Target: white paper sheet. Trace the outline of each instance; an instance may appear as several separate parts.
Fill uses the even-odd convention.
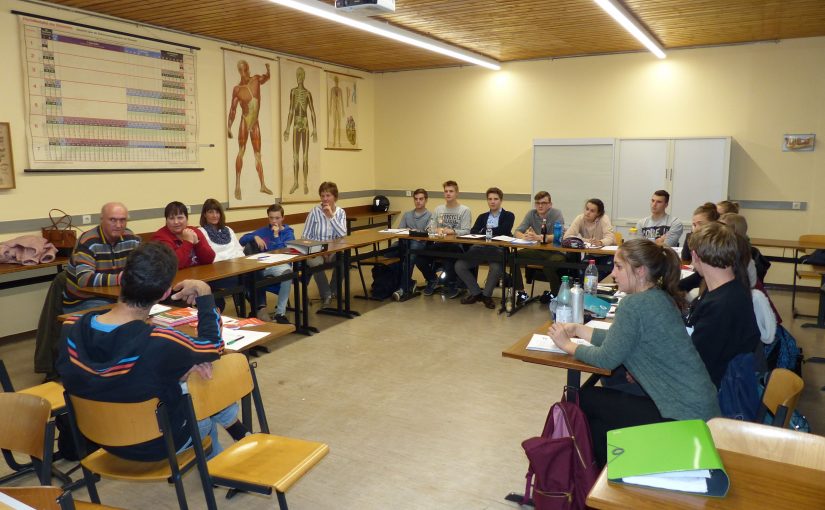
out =
[[[246,257],[248,259],[252,260],[256,260],[262,263],[271,264],[281,262],[285,262],[299,256],[295,254],[273,253],[267,253],[265,254],[258,254]]]
[[[563,350],[558,347],[548,335],[543,335],[535,333],[526,347],[527,350],[532,350],[546,352],[550,352],[562,354],[566,354]],[[575,343],[581,345],[590,345],[590,343],[583,339],[576,337],[570,339]]]
[[[222,328],[222,337],[227,348],[236,351],[242,350],[245,347],[267,336],[271,333],[265,332]]]

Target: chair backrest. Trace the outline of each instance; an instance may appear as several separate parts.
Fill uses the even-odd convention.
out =
[[[154,398],[140,403],[117,403],[96,401],[66,394],[66,401],[70,403],[70,409],[79,430],[85,437],[94,442],[103,445],[116,447],[134,445],[156,439],[162,435],[156,414],[160,399]]]
[[[187,383],[197,419],[200,420],[213,415],[252,392],[254,388],[253,376],[247,359],[242,353],[232,353],[224,355],[212,364],[212,379],[206,380],[195,374],[190,376]]]
[[[72,502],[70,494],[65,494],[62,488],[50,486],[38,486],[36,487],[0,487],[0,492],[22,503],[38,510],[59,510],[67,508],[75,508],[73,503],[69,506],[61,506],[61,501],[64,497],[68,502]]]
[[[825,472],[825,437],[788,429],[724,418],[713,418],[707,423],[713,437],[715,446],[720,449],[753,456],[757,456],[771,461],[794,465]]]
[[[22,453],[44,461],[44,449],[47,425],[50,419],[51,411],[51,405],[45,399],[32,395],[16,393],[0,393],[0,448]]]
[[[777,368],[771,371],[770,377],[762,398],[762,403],[772,414],[776,415],[780,405],[788,409],[781,427],[786,427],[796,406],[801,393],[804,387],[804,381],[792,371],[782,368]],[[777,422],[773,425],[779,425]]]

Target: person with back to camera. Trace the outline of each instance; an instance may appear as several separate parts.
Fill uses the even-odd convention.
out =
[[[692,302],[686,322],[694,344],[706,366],[714,384],[718,387],[730,361],[738,354],[754,352],[760,341],[760,333],[757,324],[749,285],[745,278],[737,278],[734,270],[740,255],[736,234],[730,227],[718,222],[710,222],[696,229],[690,239],[690,247],[694,268],[704,279],[704,290],[697,299]]]
[[[594,366],[612,370],[623,364],[630,375],[647,393],[643,396],[603,387],[583,387],[580,392],[580,405],[589,421],[596,460],[601,467],[606,464],[607,452],[606,435],[608,430],[671,420],[706,419],[721,415],[715,387],[685,328],[682,318],[683,295],[678,289],[680,262],[673,250],[646,239],[626,241],[616,252],[612,275],[620,290],[628,295],[619,304],[614,321],[608,330],[594,329],[581,324],[553,324],[547,333],[560,348],[577,359]],[[574,336],[588,340],[592,345],[578,345],[569,339]]]
[[[64,323],[59,350],[57,369],[69,394],[88,399],[107,402],[139,402],[158,397],[167,407],[175,450],[180,451],[191,446],[192,439],[187,429],[183,382],[195,371],[208,380],[211,376],[211,362],[219,358],[225,348],[221,335],[221,322],[209,285],[199,280],[185,280],[172,287],[177,265],[176,256],[168,246],[158,243],[147,243],[132,250],[126,262],[121,281],[121,294],[113,309],[90,312],[80,317],[72,317]],[[179,299],[196,305],[198,310],[197,337],[192,337],[174,329],[155,326],[147,322],[151,306],[171,296],[172,300]],[[242,439],[249,431],[237,420],[238,406],[233,404],[211,417],[197,422],[201,436],[212,435],[212,456],[221,451],[215,424],[223,425],[235,440]],[[142,461],[165,460],[166,452],[162,437],[136,445],[103,448],[123,458]]]

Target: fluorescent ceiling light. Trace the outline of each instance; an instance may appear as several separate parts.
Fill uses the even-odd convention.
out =
[[[632,15],[619,4],[617,0],[594,0],[597,4],[620,24],[632,35],[655,55],[662,60],[666,57],[663,49],[653,38],[636,20]]]
[[[310,14],[335,22],[414,46],[484,67],[493,70],[500,70],[500,63],[494,60],[420,35],[388,24],[367,18],[358,18],[338,12],[334,7],[316,0],[269,0],[274,3]]]

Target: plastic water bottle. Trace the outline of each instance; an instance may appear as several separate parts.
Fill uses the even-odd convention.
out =
[[[638,229],[635,227],[630,227],[628,233],[628,240],[638,239]]]
[[[597,291],[598,281],[598,270],[595,264],[595,259],[590,259],[587,267],[584,274],[584,290],[587,294],[596,295]]]
[[[546,244],[547,242],[547,221],[545,217],[542,221],[540,229],[541,239],[541,244]]]
[[[573,318],[572,299],[568,276],[563,276],[559,293],[556,299],[555,322],[562,323],[569,323],[573,322]]]
[[[563,225],[559,222],[555,222],[554,226],[553,235],[554,236],[553,241],[554,246],[561,246],[561,243],[563,235]]]
[[[485,241],[489,243],[492,239],[493,235],[493,229],[489,226],[487,226],[485,232]]]
[[[572,318],[572,322],[580,324],[584,324],[584,291],[578,281],[576,281],[573,287],[570,291],[571,298]]]
[[[427,230],[428,234],[433,235],[437,234],[437,228],[436,219],[432,216],[429,221],[427,226]]]

